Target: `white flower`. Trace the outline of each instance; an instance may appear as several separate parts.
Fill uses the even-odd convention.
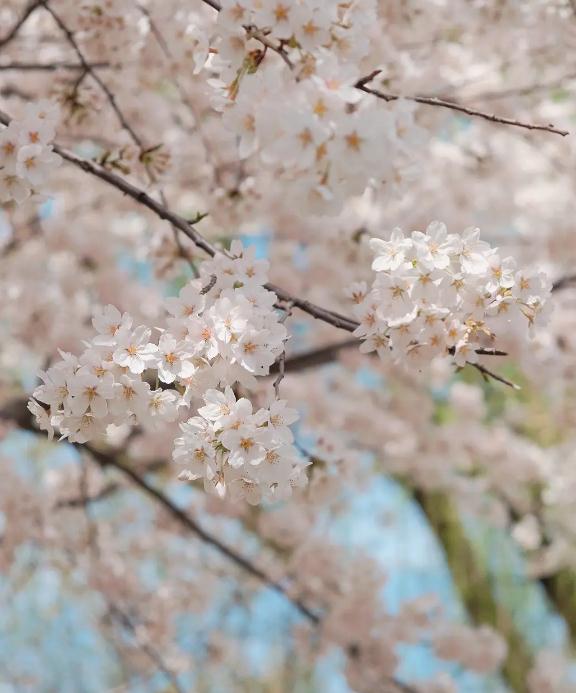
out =
[[[254,20],[256,25],[260,27],[268,27],[272,29],[274,35],[285,38],[289,38],[292,33],[292,19],[295,3],[290,2],[290,0],[265,0],[257,6],[254,12]]]
[[[231,466],[236,468],[248,464],[258,464],[264,457],[265,451],[261,444],[262,439],[267,435],[264,431],[251,424],[244,424],[235,428],[231,428],[223,432],[220,438],[224,446],[231,452],[228,461]]]
[[[70,394],[68,384],[70,380],[74,377],[75,367],[71,364],[62,362],[44,372],[40,370],[39,375],[44,384],[35,389],[33,394],[34,398],[48,405],[55,410],[63,406],[68,400]]]
[[[144,425],[148,426],[156,430],[160,429],[162,423],[175,421],[178,417],[178,408],[180,401],[178,393],[172,390],[159,390],[151,391],[144,406],[137,406],[137,415]]]
[[[358,349],[362,353],[369,353],[376,351],[379,357],[383,358],[390,349],[390,339],[385,330],[384,329],[380,329],[366,337]]]
[[[517,299],[529,300],[531,296],[547,295],[550,291],[550,281],[544,273],[533,270],[519,270],[515,275],[513,294]]]
[[[406,262],[408,251],[412,248],[412,244],[410,240],[405,238],[403,233],[400,228],[395,228],[392,232],[389,242],[378,238],[372,238],[370,241],[370,247],[376,255],[376,257],[372,264],[372,268],[375,272],[386,271],[393,271],[397,269]]]
[[[14,200],[17,204],[21,204],[34,193],[38,201],[43,199],[43,186],[49,180],[51,173],[61,164],[61,157],[54,152],[50,142],[54,136],[55,128],[59,115],[59,107],[53,102],[44,100],[36,103],[30,103],[25,106],[23,120],[12,120],[9,126],[0,130],[0,202],[5,203]]]
[[[224,393],[218,391],[213,389],[207,391],[204,395],[204,399],[206,406],[199,409],[198,413],[205,418],[214,422],[216,427],[225,429],[232,428],[238,428],[239,426],[251,421],[253,413],[252,403],[246,398],[241,398],[237,400],[231,388],[227,387]]]
[[[116,364],[129,369],[132,374],[141,374],[148,366],[156,363],[158,348],[156,345],[150,343],[149,340],[151,334],[151,330],[141,325],[133,331],[126,329],[117,333],[117,347],[113,354],[113,359]]]
[[[123,375],[114,383],[115,394],[114,399],[110,401],[109,405],[110,411],[113,415],[120,417],[126,417],[129,412],[137,415],[141,412],[148,413],[148,404],[150,397],[150,388],[149,384],[131,375]]]
[[[476,363],[478,360],[478,355],[476,352],[478,345],[470,343],[466,340],[460,340],[455,346],[454,360],[457,366],[462,367],[468,363]]]
[[[216,336],[219,340],[227,344],[234,338],[241,334],[248,326],[250,317],[249,309],[250,307],[246,302],[234,301],[225,296],[217,301],[210,309],[209,314],[213,323]]]
[[[450,264],[450,256],[454,253],[455,245],[455,236],[448,237],[447,229],[445,225],[439,222],[434,222],[428,226],[425,234],[418,232],[414,232],[413,237],[416,249],[416,254],[418,262],[423,264],[426,269],[430,271],[437,269],[441,270],[447,268]]]
[[[173,458],[181,467],[178,477],[189,482],[201,478],[207,491],[222,497],[228,493],[253,503],[287,497],[295,481],[306,482],[294,469],[299,462],[289,427],[299,416],[283,399],[255,411],[248,397],[236,398],[232,387],[255,388],[255,374],[264,375],[281,352],[288,333],[275,306],[276,295],[262,286],[267,280],[268,263],[256,258],[254,249],[245,250],[239,242],[232,242],[229,254],[220,254],[202,264],[199,278],[183,288],[178,297],[166,300],[168,330],[163,328],[157,345],[150,341],[151,329],[143,325],[132,329],[133,317],[109,305],[98,310],[92,319],[96,334],[78,358],[61,352],[62,360],[41,375],[43,382],[33,394],[51,408],[48,413],[33,399],[30,404],[42,427],[52,433],[55,427],[73,442],[82,443],[104,434],[109,426],[140,425],[150,431],[161,431],[163,426],[178,420],[180,412],[204,400],[196,415],[181,425],[182,434],[174,443]],[[172,387],[150,389],[154,378]],[[252,471],[263,463],[267,467],[256,477]]]
[[[311,50],[328,42],[329,38],[329,31],[332,21],[336,19],[335,11],[335,7],[329,3],[314,7],[307,3],[303,3],[295,6],[291,20],[291,26],[295,37],[300,46],[305,50]]]
[[[194,417],[180,425],[183,435],[175,440],[175,446],[173,452],[173,458],[175,462],[186,467],[187,474],[191,475],[191,479],[205,478],[211,480],[215,475],[217,471],[216,449],[214,444],[215,438],[211,427],[199,417]]]
[[[496,292],[501,288],[509,289],[513,287],[515,282],[514,276],[516,268],[516,264],[513,258],[510,257],[502,259],[496,252],[488,257],[489,270],[491,279],[486,285],[487,290],[491,292]]]
[[[270,349],[268,345],[268,340],[269,332],[266,330],[257,330],[251,329],[244,332],[238,341],[233,347],[233,353],[238,362],[249,372],[264,375],[268,374],[270,366],[274,363],[276,356]]]
[[[239,139],[238,146],[238,154],[241,159],[247,158],[255,152],[258,146],[258,141],[256,131],[256,115],[254,102],[243,99],[236,99],[224,112],[222,118],[222,124],[224,128],[230,130],[237,135]]]
[[[283,400],[275,400],[271,402],[269,409],[265,413],[267,417],[267,426],[269,430],[273,432],[275,439],[283,443],[291,443],[294,438],[289,426],[297,421],[299,417],[297,410],[287,407],[287,401]]]
[[[16,172],[20,177],[28,182],[35,187],[39,187],[43,185],[49,177],[52,171],[60,165],[61,161],[61,157],[53,152],[51,147],[47,147],[40,144],[29,144],[21,147],[18,151],[16,167]]]
[[[191,361],[187,360],[193,355],[187,349],[185,342],[177,340],[168,333],[163,333],[160,338],[157,353],[157,360],[158,376],[161,381],[165,383],[172,383],[178,378],[186,378],[191,376],[195,369]]]
[[[264,499],[286,498],[295,479],[294,469],[299,462],[295,448],[291,445],[292,435],[286,424],[296,421],[297,412],[287,407],[285,401],[273,402],[269,409],[260,409],[254,415],[251,402],[243,397],[237,401],[231,388],[226,388],[225,393],[215,389],[208,390],[204,395],[205,406],[198,409],[198,415],[180,426],[183,435],[175,441],[173,460],[186,468],[178,477],[184,480],[204,479],[204,486],[207,491],[222,497],[229,493],[233,499],[244,499],[256,504]],[[306,480],[299,478],[299,484]]]
[[[108,412],[108,400],[114,399],[114,379],[111,373],[106,373],[101,379],[92,373],[79,371],[71,379],[69,383],[69,391],[72,398],[70,403],[70,407],[73,414],[77,416],[83,415],[89,409],[96,418],[102,418],[106,416]]]
[[[132,319],[127,313],[121,314],[119,310],[113,305],[108,305],[94,312],[92,323],[99,336],[95,337],[94,343],[98,345],[112,345],[116,343],[116,336],[120,330],[126,332],[132,327]]]
[[[46,141],[53,139],[55,132],[55,128],[61,117],[60,108],[57,102],[46,99],[42,99],[36,102],[27,103],[24,108],[23,123],[28,124],[33,123],[37,123],[44,129],[44,133],[48,132],[50,135]]]
[[[477,362],[478,340],[496,345],[499,336],[512,332],[529,334],[542,310],[550,286],[540,275],[515,272],[515,262],[510,258],[501,258],[496,249],[481,241],[478,229],[467,229],[462,235],[448,234],[445,225],[434,221],[424,233],[415,230],[407,239],[399,229],[395,229],[390,240],[372,239],[369,244],[376,256],[372,266],[376,274],[370,289],[362,285],[355,285],[347,292],[355,304],[353,310],[360,324],[353,334],[364,339],[362,352],[377,351],[382,359],[388,355],[412,368],[420,368],[431,359],[453,353],[457,366]]]
[[[318,154],[318,149],[329,139],[330,131],[326,125],[313,119],[310,114],[304,113],[296,107],[290,118],[282,118],[282,132],[280,137],[271,137],[269,142],[262,150],[261,157],[268,164],[280,163],[284,166],[291,166],[303,171],[314,165]],[[278,108],[285,111],[286,105],[278,104]],[[276,124],[281,121],[276,120]],[[282,117],[278,114],[278,118]]]
[[[106,425],[104,420],[97,418],[89,412],[87,412],[79,416],[64,416],[58,425],[62,434],[61,438],[68,438],[69,442],[83,444],[104,434]]]
[[[20,204],[26,200],[31,195],[32,191],[30,184],[25,180],[14,174],[4,174],[0,170],[0,202],[6,203],[13,200],[18,204]]]
[[[490,250],[489,244],[479,240],[480,234],[480,230],[476,228],[469,228],[464,231],[457,244],[456,253],[459,257],[463,272],[473,274],[481,274],[486,270],[487,264],[487,255]]]
[[[33,399],[28,401],[27,408],[32,414],[39,429],[47,432],[49,440],[53,440],[54,434],[54,429],[51,418],[46,409]]]
[[[219,355],[221,347],[216,336],[214,326],[209,316],[208,315],[192,320],[189,326],[187,341],[196,355],[205,357],[208,359],[214,359]]]
[[[411,293],[413,282],[413,276],[410,274],[400,275],[378,274],[375,283],[375,291],[379,304],[377,310],[378,314],[384,319],[395,318],[400,318],[412,312],[414,308],[414,304],[411,298]]]
[[[16,173],[16,168],[18,152],[20,146],[19,141],[20,132],[16,123],[12,122],[9,126],[0,131],[0,169],[3,175],[12,174]]]
[[[165,300],[166,309],[176,318],[187,318],[198,315],[203,311],[206,301],[205,296],[200,293],[201,289],[193,284],[188,284],[181,289],[178,297],[170,297]]]

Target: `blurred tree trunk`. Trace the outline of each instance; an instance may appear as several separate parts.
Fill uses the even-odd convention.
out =
[[[528,693],[527,676],[533,665],[533,657],[527,644],[506,608],[497,601],[494,594],[491,577],[485,565],[464,529],[457,510],[448,495],[441,492],[427,492],[420,490],[413,490],[413,497],[420,506],[443,548],[450,571],[465,608],[474,624],[491,626],[505,638],[508,644],[508,653],[502,669],[503,674],[510,688],[518,693]],[[576,604],[572,607],[576,610]]]

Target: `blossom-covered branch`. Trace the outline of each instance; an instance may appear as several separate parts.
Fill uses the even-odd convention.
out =
[[[161,219],[168,221],[191,240],[199,248],[213,257],[220,251],[199,233],[191,222],[168,209],[145,192],[117,174],[94,162],[77,155],[70,151],[58,145],[54,145],[53,150],[64,159],[86,172],[104,181],[152,211]],[[315,318],[323,321],[336,327],[350,332],[357,328],[358,323],[351,319],[317,305],[305,299],[294,296],[280,287],[268,283],[265,287],[274,292],[279,299],[289,303]],[[8,115],[0,111],[0,124],[9,125],[11,120]]]
[[[526,638],[523,617],[501,592],[508,550],[522,550],[513,575],[526,596],[543,586],[556,613],[572,621],[574,586],[573,492],[576,348],[573,282],[573,138],[541,135],[571,130],[575,69],[570,6],[566,2],[497,0],[471,3],[293,0],[166,0],[160,3],[125,0],[6,0],[0,12],[0,90],[9,116],[0,115],[0,403],[26,399],[30,410],[13,418],[25,430],[45,430],[46,436],[19,435],[13,423],[0,423],[2,483],[0,489],[0,573],[32,593],[44,566],[59,580],[62,600],[97,602],[89,628],[110,639],[122,673],[110,677],[97,665],[97,689],[162,682],[183,690],[210,687],[250,689],[266,681],[290,690],[331,670],[357,692],[453,693],[461,686],[489,686],[499,675],[515,693],[562,690],[567,669],[556,646]],[[414,558],[429,576],[441,566],[428,530],[437,536],[471,622],[452,614],[453,599],[437,588],[435,597],[401,594],[396,605],[382,598],[384,584],[402,585]],[[267,616],[283,619],[277,638],[266,642],[266,672],[255,672],[245,656],[249,639],[228,623],[228,612],[252,616],[266,594]],[[0,666],[11,684],[60,690],[59,667],[39,667],[33,683],[2,648]],[[404,656],[406,643],[447,664],[424,681]],[[509,95],[494,114],[487,103],[495,94]],[[476,528],[487,540],[476,552]],[[84,686],[84,661],[75,688]]]
[[[532,130],[545,131],[567,137],[569,131],[561,130],[550,124],[535,124],[500,116],[435,97],[403,95],[388,93],[368,86],[383,70],[377,69],[369,74],[360,78],[354,83],[354,87],[360,91],[373,95],[387,102],[392,102],[404,99],[410,101],[421,104],[445,108],[462,113],[471,117],[477,117],[495,123]],[[226,11],[234,18],[248,19],[248,22],[243,25],[247,32],[249,38],[254,38],[275,52],[281,57],[291,70],[295,70],[295,66],[291,60],[287,51],[287,46],[294,42],[298,45],[300,38],[298,31],[298,19],[295,19],[294,25],[290,25],[290,19],[295,13],[291,13],[289,6],[279,2],[276,11],[263,12],[268,21],[277,21],[266,30],[273,35],[281,35],[280,40],[270,40],[265,32],[255,28],[249,21],[250,8],[240,3],[226,7]],[[322,27],[316,24],[318,17],[308,18],[309,23],[304,26],[304,34],[308,40],[322,31]],[[221,3],[216,0],[202,0],[208,5],[219,12],[223,9]],[[300,48],[307,48],[306,41]],[[254,16],[258,18],[257,11]]]

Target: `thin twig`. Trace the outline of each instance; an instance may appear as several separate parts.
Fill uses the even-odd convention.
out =
[[[147,481],[144,476],[122,462],[116,454],[104,452],[87,444],[83,446],[74,443],[75,448],[80,451],[87,450],[89,454],[100,467],[116,469],[144,493],[155,500],[161,506],[183,527],[194,534],[205,543],[215,549],[243,570],[286,598],[313,626],[322,626],[322,618],[297,598],[290,595],[286,588],[255,565],[247,558],[225,544],[200,526],[188,513],[177,506],[161,491]],[[16,401],[0,412],[0,419],[11,419],[22,428],[37,433],[32,421],[32,416],[23,401]],[[385,678],[385,684],[395,688],[385,688],[386,691],[401,691],[405,693],[416,693],[414,688],[393,678]],[[357,659],[361,654],[360,647],[345,647],[346,655]]]
[[[113,172],[94,162],[79,156],[56,143],[52,149],[70,163],[86,172],[100,179],[150,210],[160,219],[168,221],[184,234],[199,248],[212,257],[223,251],[214,246],[198,232],[190,222],[155,200],[144,191]],[[358,323],[350,318],[317,305],[307,300],[292,295],[287,291],[270,283],[265,285],[267,289],[275,293],[280,300],[292,304],[304,312],[315,318],[341,329],[352,332],[358,327]],[[12,119],[0,110],[0,123],[8,126]]]
[[[284,362],[284,369],[285,373],[297,372],[324,365],[337,359],[340,352],[347,349],[358,348],[359,344],[359,339],[352,338],[344,340],[307,351],[286,358]],[[271,369],[271,375],[276,375],[279,371],[280,365],[278,359]]]
[[[145,162],[144,157],[147,153],[142,140],[130,124],[128,120],[118,105],[114,94],[94,70],[94,66],[88,62],[75,39],[72,32],[57,13],[47,5],[47,0],[43,0],[44,7],[51,15],[64,34],[76,53],[84,70],[74,86],[75,91],[83,79],[88,74],[95,80],[106,96],[121,125],[129,134],[132,140],[139,150],[141,160],[146,171],[150,183],[155,183],[155,178],[150,165]],[[172,224],[172,231],[179,256],[188,262],[194,274],[196,269],[194,263],[181,243],[177,230]],[[167,205],[165,194],[161,189],[159,193],[162,204],[166,207]]]
[[[285,597],[309,620],[315,624],[319,622],[319,616],[297,599],[290,596],[284,586],[269,576],[245,557],[225,544],[198,524],[189,514],[174,504],[165,494],[150,483],[133,469],[125,465],[113,456],[102,452],[90,446],[85,446],[99,465],[105,468],[114,468],[131,481],[143,492],[154,499],[180,524],[191,531],[205,543],[211,546],[246,572]]]
[[[50,7],[47,0],[40,0],[39,4],[43,6],[52,17],[65,36],[77,55],[83,69],[95,80],[106,96],[121,125],[129,134],[134,143],[137,145],[141,152],[145,150],[143,142],[128,122],[118,105],[115,96],[84,56],[72,32],[57,13]]]
[[[282,357],[278,358],[271,368],[270,375],[280,374],[281,368],[283,373],[290,372],[296,372],[327,364],[336,360],[340,352],[347,349],[358,347],[359,341],[355,339],[348,339],[304,352],[281,361]],[[472,366],[476,368],[486,376],[491,377],[497,381],[519,390],[519,386],[480,365],[467,362]],[[475,351],[478,355],[501,356],[506,356],[507,352],[490,348],[479,348]],[[455,349],[450,349],[448,353],[453,354]],[[376,352],[372,352],[371,356],[376,356]]]
[[[4,37],[0,39],[0,48],[3,48],[14,39],[15,39],[20,29],[30,16],[39,6],[44,4],[45,0],[32,0],[25,9],[22,14],[13,26]]]
[[[388,102],[404,99],[422,104],[450,109],[472,117],[478,117],[491,122],[513,126],[531,130],[545,131],[563,136],[567,136],[570,132],[561,130],[550,124],[545,125],[528,123],[495,115],[438,98],[434,97],[401,95],[384,92],[367,86],[382,71],[378,69],[357,81],[354,86],[361,91],[375,96]]]
[[[32,71],[49,72],[60,70],[72,71],[85,70],[85,67],[79,63],[62,62],[46,63],[40,63],[10,62],[12,63],[0,64],[0,72],[13,71],[34,72]],[[112,67],[109,62],[101,62],[97,63],[90,63],[91,69],[104,69]]]
[[[405,96],[383,92],[372,88],[367,85],[382,71],[378,68],[368,75],[359,79],[354,85],[356,89],[371,94],[388,102],[401,99],[405,99],[422,104],[443,107],[460,112],[472,117],[478,117],[496,123],[519,127],[531,130],[545,131],[564,136],[569,135],[568,131],[558,129],[550,124],[545,125],[528,123],[487,113],[482,111],[461,105],[435,97],[417,96]],[[254,38],[278,54],[286,63],[290,69],[294,67],[282,45],[268,39],[263,32],[252,26],[244,26],[248,36]],[[203,0],[203,2],[219,12],[222,8],[218,0]]]
[[[270,49],[279,55],[289,68],[291,71],[294,67],[291,61],[281,43],[268,38],[264,32],[252,25],[243,25],[243,27],[246,32],[248,38],[254,38],[267,48]],[[219,13],[222,9],[221,4],[216,0],[201,0]]]
[[[129,615],[115,603],[109,601],[109,607],[112,614],[124,628],[130,632],[136,644],[158,668],[170,682],[176,693],[186,693],[180,685],[178,679],[165,662],[161,654],[151,645],[143,640],[138,634],[138,630],[136,626]]]
[[[18,87],[13,85],[7,85],[0,87],[0,95],[4,98],[16,97],[24,101],[30,101],[35,97],[29,93],[24,91]]]
[[[283,350],[275,363],[277,367],[277,376],[273,383],[273,387],[277,401],[280,397],[279,392],[279,388],[281,383],[284,378],[285,374],[286,350],[286,342],[284,342]],[[292,311],[293,303],[291,302],[281,308],[285,313],[279,321],[281,323],[285,323],[288,318],[292,315]]]
[[[198,247],[212,257],[221,252],[199,233],[189,221],[178,215],[151,197],[144,191],[121,177],[98,164],[83,158],[64,148],[55,144],[53,148],[55,152],[84,171],[99,178],[117,189],[152,211],[161,219],[166,220],[183,233]],[[280,300],[299,309],[317,319],[349,332],[355,331],[360,324],[345,316],[293,295],[276,285],[268,283],[264,287],[275,293]],[[495,349],[478,349],[476,353],[488,355],[506,355],[506,352],[502,352]],[[0,123],[7,125],[11,122],[11,118],[0,110]]]
[[[78,508],[104,500],[115,493],[120,489],[120,485],[112,482],[102,488],[99,492],[92,495],[84,494],[78,497],[72,497],[58,501],[55,506],[56,509],[67,508]]]
[[[217,281],[217,276],[212,274],[208,283],[205,287],[204,286],[200,292],[201,295],[206,295],[215,285]]]
[[[89,549],[93,556],[97,558],[100,552],[98,538],[98,527],[91,515],[90,506],[88,500],[89,496],[88,491],[88,465],[86,464],[85,455],[81,454],[80,459],[80,467],[79,486],[80,496],[82,500],[81,507],[83,511],[86,523],[87,534],[87,541]]]
[[[551,289],[552,292],[554,292],[565,289],[574,284],[576,284],[576,274],[571,275],[567,275],[553,282]]]
[[[472,366],[482,374],[485,379],[491,378],[517,391],[522,389],[519,385],[497,374],[480,364],[467,362],[467,364]]]
[[[276,362],[278,374],[273,383],[273,386],[276,398],[277,400],[280,397],[279,390],[280,385],[285,376],[286,353],[285,349],[284,349]]]

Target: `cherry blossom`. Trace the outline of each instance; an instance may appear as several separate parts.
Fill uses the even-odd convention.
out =
[[[361,285],[353,285],[348,292],[355,302],[354,310],[361,323],[355,333],[364,340],[363,353],[376,350],[384,358],[387,350],[398,362],[409,358],[411,363],[423,363],[452,350],[457,367],[477,362],[479,348],[498,348],[499,338],[512,331],[528,335],[534,324],[544,324],[546,313],[543,308],[550,289],[546,276],[541,273],[528,279],[516,272],[513,258],[501,258],[497,250],[479,239],[479,230],[468,229],[462,235],[448,234],[446,226],[434,221],[425,232],[414,231],[408,239],[396,228],[388,241],[378,238],[370,239],[370,247],[376,256],[371,267],[377,273],[370,292]],[[517,289],[516,276],[521,280]]]
[[[21,629],[7,629],[0,666],[9,689],[61,690],[64,669],[73,688],[166,687],[172,690],[326,687],[325,672],[355,691],[403,690],[444,693],[475,687],[566,693],[574,688],[568,641],[576,636],[573,614],[576,372],[574,276],[574,10],[566,0],[474,2],[267,0],[141,0],[53,0],[48,3],[5,0],[0,11],[0,337],[0,559],[8,625],[27,594],[51,597],[36,581],[47,573],[68,613],[91,613],[81,625],[104,642],[114,661],[112,675],[83,654],[81,668],[46,665],[19,670],[9,642],[23,646]],[[271,638],[238,628],[266,604]],[[44,609],[34,608],[32,657],[40,662]],[[412,663],[424,652],[437,674],[424,679]],[[553,628],[532,607],[545,601]],[[50,603],[50,627],[59,618]]]
[[[55,129],[59,119],[59,110],[56,103],[45,100],[27,106],[21,121],[14,121],[7,127],[0,130],[0,200],[4,203],[14,200],[17,204],[21,204],[33,193],[43,193],[54,171],[61,164],[61,157],[53,151],[51,143],[55,135]]]

